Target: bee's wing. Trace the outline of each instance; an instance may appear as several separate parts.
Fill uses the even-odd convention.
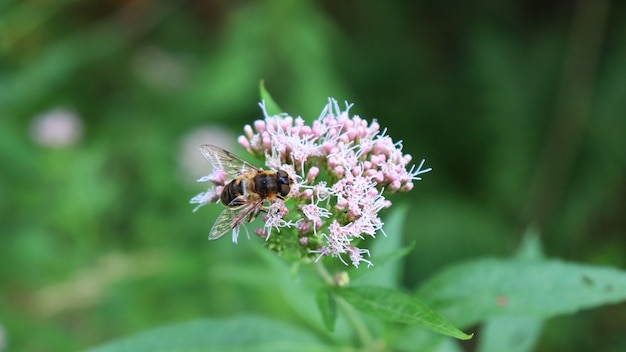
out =
[[[255,213],[259,211],[263,201],[260,199],[234,208],[230,207],[224,209],[217,219],[210,232],[208,239],[213,240],[220,238],[229,231],[242,224],[245,220],[247,218],[252,215],[251,220],[255,217]]]
[[[220,238],[235,227],[232,220],[234,216],[235,211],[229,208],[225,208],[222,212],[217,219],[210,231],[208,239],[211,240],[215,240]]]
[[[250,171],[258,172],[260,169],[241,159],[229,152],[216,146],[206,144],[199,147],[202,154],[213,167],[215,169],[223,170],[231,179]]]

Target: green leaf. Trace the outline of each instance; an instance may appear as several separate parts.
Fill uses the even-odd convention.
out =
[[[265,104],[265,109],[268,115],[271,116],[278,115],[284,112],[273,99],[269,93],[266,89],[263,80],[261,80],[260,83],[260,95]]]
[[[371,267],[363,269],[350,268],[350,275],[351,281],[357,283],[362,286],[368,286],[366,285],[394,288],[398,287],[398,281],[401,275],[400,272],[402,263],[398,260],[409,254],[415,246],[415,241],[410,243],[410,244],[391,253],[384,254],[381,256],[376,256],[376,263]],[[385,273],[390,276],[384,276]]]
[[[161,352],[174,351],[178,352],[197,351],[265,351],[269,352],[282,351],[336,351],[336,347],[325,345],[313,335],[286,324],[260,317],[246,316],[224,320],[209,319],[163,327],[120,340],[88,350],[92,352],[113,352],[128,351],[138,352],[147,351],[152,352],[157,351]]]
[[[626,273],[612,268],[578,264],[552,260],[539,261],[485,259],[451,266],[426,282],[416,293],[437,310],[459,326],[467,326],[494,316],[512,315],[547,318],[605,304],[623,302],[626,298]]]
[[[408,208],[405,204],[395,208],[390,214],[385,223],[384,230],[387,236],[379,235],[372,244],[370,251],[372,258],[373,266],[365,270],[354,270],[351,274],[351,278],[360,285],[370,285],[394,288],[398,288],[401,275],[402,262],[398,260],[408,254],[413,248],[413,244],[402,249],[402,240],[403,228]]]
[[[495,352],[499,351],[522,352],[528,352],[533,351],[543,328],[543,319],[534,317],[508,316],[490,317],[481,327],[481,333],[479,337],[477,350],[480,352]],[[535,229],[529,228],[524,233],[521,243],[514,258],[521,260],[536,261],[543,259],[543,253],[539,235]]]
[[[334,331],[335,324],[337,316],[337,307],[334,295],[327,287],[322,287],[318,292],[316,299],[324,324],[329,331]]]
[[[356,308],[364,313],[371,315],[379,319],[389,322],[423,326],[441,334],[451,336],[460,339],[470,339],[473,335],[467,335],[454,327],[416,298],[401,292],[387,288],[377,287],[351,287],[339,289],[337,293]]]
[[[542,330],[543,322],[542,318],[526,317],[508,317],[496,317],[489,319],[487,323],[483,324],[478,342],[478,352],[498,352],[502,351],[513,352],[528,352],[533,351]]]

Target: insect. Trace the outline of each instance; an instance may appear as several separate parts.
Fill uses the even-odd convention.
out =
[[[226,207],[218,217],[209,234],[209,240],[218,239],[231,230],[236,230],[246,220],[250,222],[255,219],[259,212],[263,211],[265,202],[273,202],[284,199],[290,192],[293,181],[285,170],[269,171],[256,167],[225,150],[212,145],[202,145],[200,149],[201,153],[215,169],[223,170],[231,181],[224,186],[219,199]]]

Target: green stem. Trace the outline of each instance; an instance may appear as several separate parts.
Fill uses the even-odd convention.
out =
[[[353,306],[342,298],[336,295],[333,295],[339,307],[346,317],[350,325],[352,326],[363,345],[364,346],[372,346],[374,340],[368,329],[362,320],[360,316],[356,311]],[[330,286],[337,286],[332,276],[321,262],[317,262],[315,266],[318,274],[325,283]]]
[[[325,267],[321,262],[322,261],[319,261],[315,263],[315,267],[317,271],[318,274],[321,278],[326,284],[331,286],[335,286],[334,280],[328,271]]]
[[[351,324],[362,343],[364,347],[373,346],[374,340],[368,329],[352,305],[351,305],[341,297],[335,295],[335,299],[338,305],[345,315],[349,323]]]

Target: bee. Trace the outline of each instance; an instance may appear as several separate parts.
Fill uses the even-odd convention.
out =
[[[202,145],[200,149],[201,153],[215,169],[223,170],[230,182],[225,185],[220,195],[220,201],[226,207],[218,217],[209,234],[209,240],[218,239],[231,230],[235,229],[246,220],[250,222],[255,219],[259,212],[263,211],[265,202],[274,202],[278,200],[283,200],[290,192],[293,181],[285,170],[269,171],[256,167],[225,150],[212,145]]]

